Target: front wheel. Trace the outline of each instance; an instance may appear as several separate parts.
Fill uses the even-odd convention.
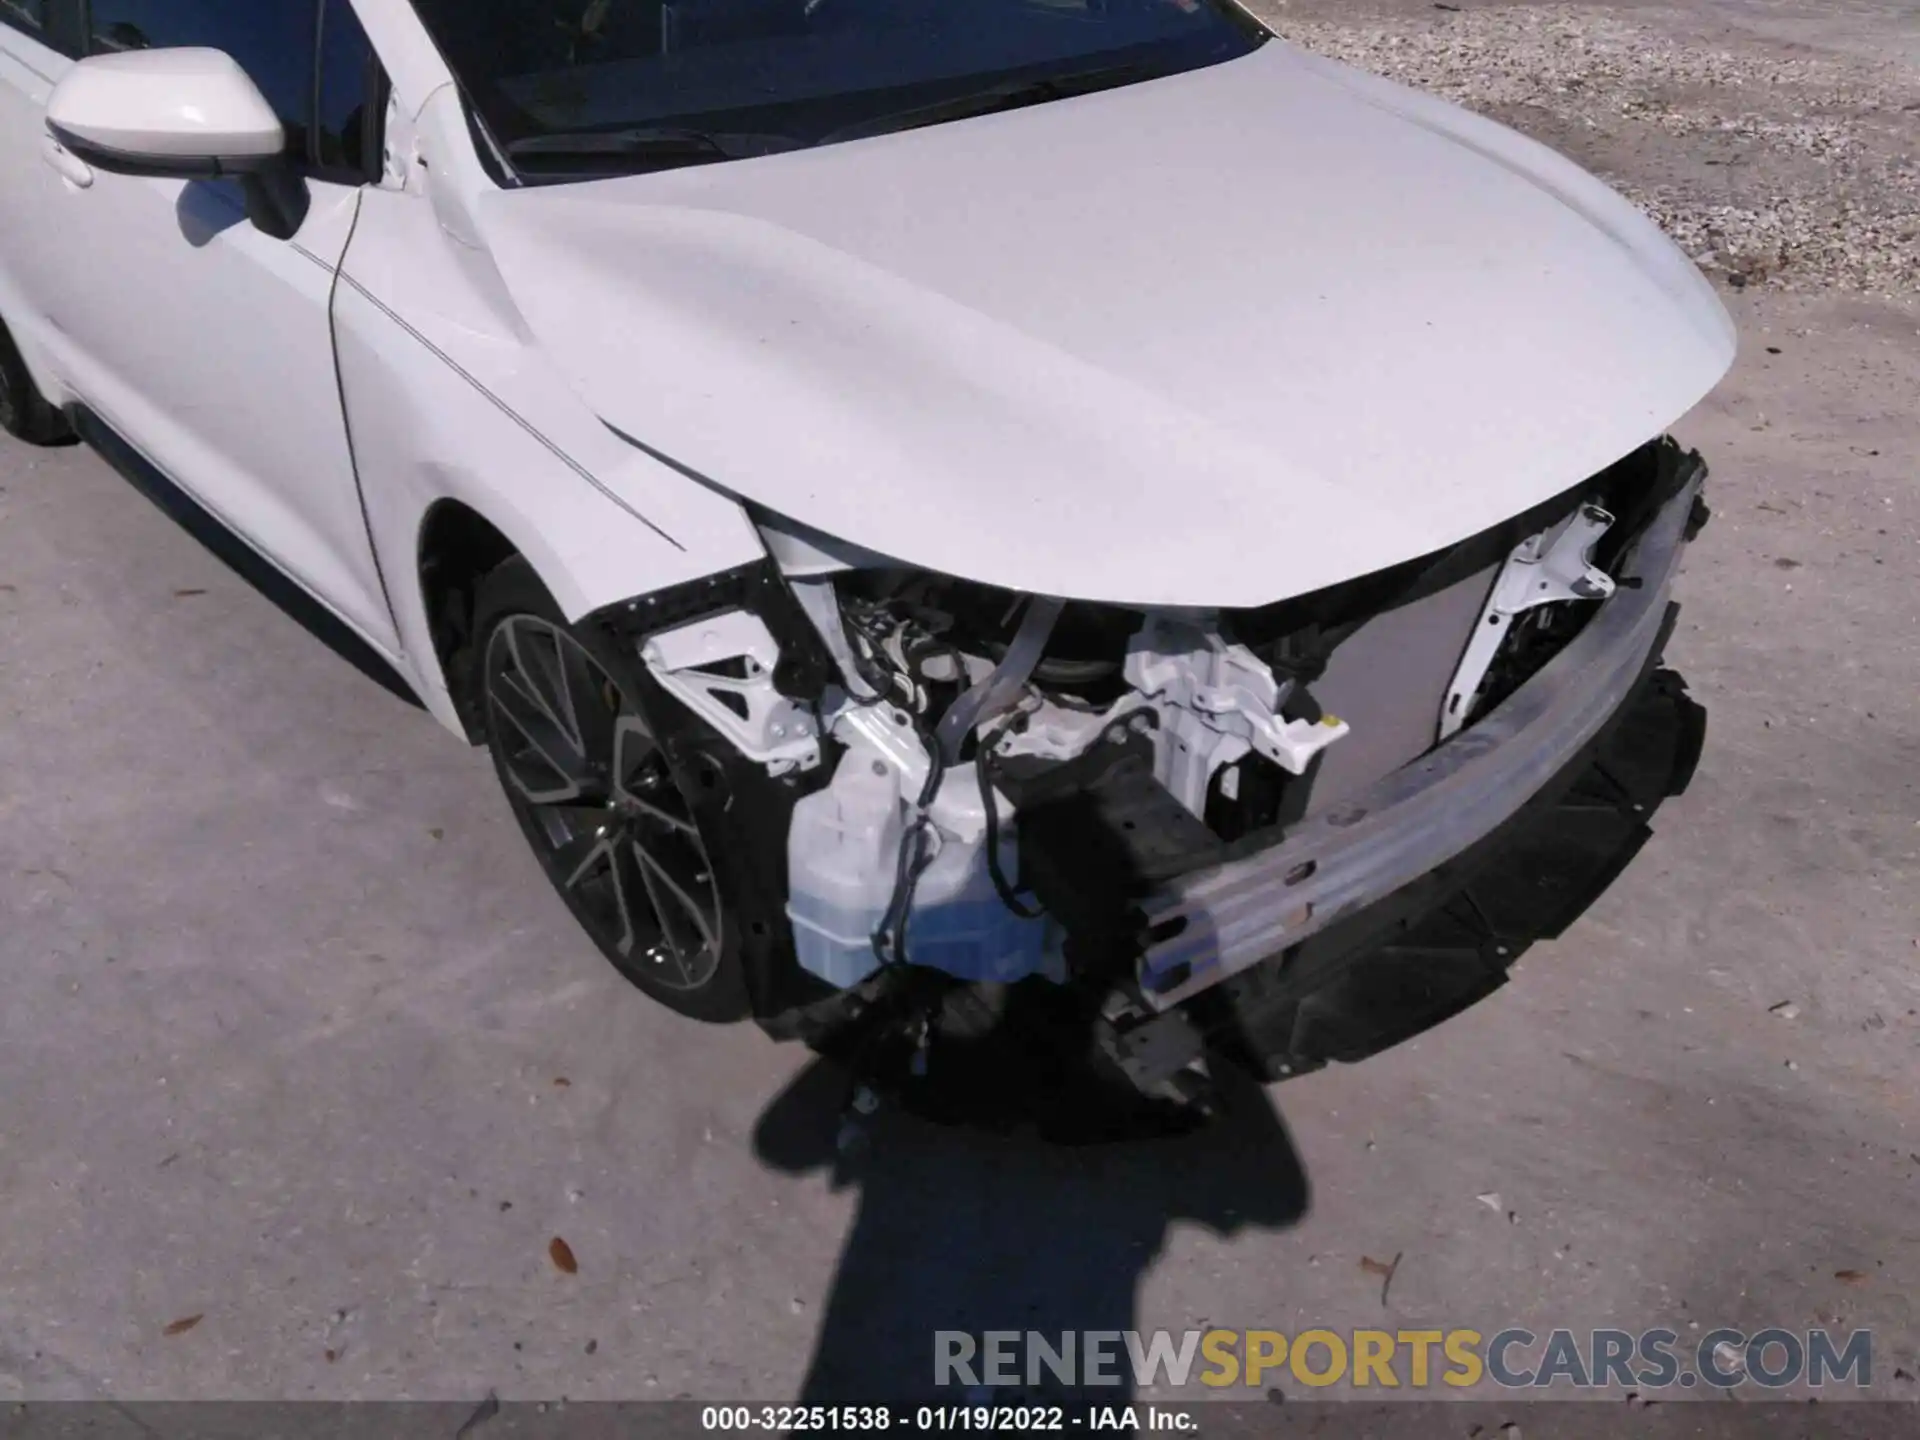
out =
[[[479,589],[475,629],[474,697],[497,773],[520,826],[557,892],[609,961],[633,984],[678,1013],[713,1022],[738,1019],[748,1011],[743,969],[722,888],[698,820],[622,671],[639,662],[601,653],[597,640],[572,628],[525,561],[517,557],[496,568]]]

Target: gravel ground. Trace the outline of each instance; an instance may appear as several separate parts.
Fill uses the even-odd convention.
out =
[[[1920,37],[1920,8],[1891,15],[1895,39],[1863,33],[1861,13],[1835,6],[1836,22],[1808,40],[1760,25],[1770,11],[1721,12],[1715,7],[1616,9],[1536,5],[1484,8],[1404,4],[1356,18],[1353,6],[1318,0],[1276,5],[1257,6],[1285,37],[1314,51],[1435,92],[1545,140],[1608,179],[1648,211],[1707,269],[1735,287],[1757,284],[1810,292],[1841,290],[1884,296],[1920,294],[1920,41],[1902,42],[1901,25]]]

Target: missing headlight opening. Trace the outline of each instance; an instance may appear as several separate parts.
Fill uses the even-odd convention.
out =
[[[1291,1075],[1355,1047],[1310,1034],[1299,992],[1290,1010],[1272,997],[1325,964],[1313,959],[1357,922],[1454,873],[1590,760],[1621,714],[1651,705],[1692,724],[1682,690],[1650,682],[1667,629],[1671,569],[1692,528],[1704,466],[1662,439],[1544,505],[1441,551],[1335,587],[1250,610],[1161,610],[1016,594],[858,554],[785,562],[775,522],[766,522],[784,593],[823,657],[813,694],[778,687],[782,648],[752,608],[725,609],[651,635],[642,655],[660,689],[696,714],[746,761],[791,787],[783,812],[762,817],[784,831],[784,875],[764,877],[792,937],[791,958],[824,993],[869,1002],[907,975],[959,987],[1034,982],[1097,995],[1107,1051],[1143,1087],[1164,1083],[1194,1059],[1225,1016],[1236,1036]],[[1685,766],[1682,741],[1623,789],[1622,813],[1638,813]],[[1511,935],[1486,944],[1487,956],[1511,957]]]

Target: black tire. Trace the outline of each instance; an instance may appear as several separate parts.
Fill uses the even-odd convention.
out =
[[[636,987],[678,1013],[711,1023],[737,1020],[750,1010],[736,924],[696,814],[636,700],[635,660],[609,652],[597,638],[569,625],[525,559],[516,556],[495,569],[478,588],[469,685],[500,783],[524,834],[556,890],[611,964]]]
[[[76,443],[77,438],[63,416],[39,392],[6,329],[0,325],[0,429],[27,443],[44,447]]]

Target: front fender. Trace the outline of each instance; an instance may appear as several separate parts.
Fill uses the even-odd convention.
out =
[[[418,552],[424,517],[441,500],[459,501],[485,518],[531,563],[571,621],[621,600],[764,559],[758,532],[737,502],[681,474],[614,435],[560,379],[541,350],[522,333],[485,254],[463,246],[442,230],[425,196],[370,190],[340,275],[333,315],[341,385],[372,544],[389,592],[405,658],[435,716],[459,729],[436,652],[419,579]]]

